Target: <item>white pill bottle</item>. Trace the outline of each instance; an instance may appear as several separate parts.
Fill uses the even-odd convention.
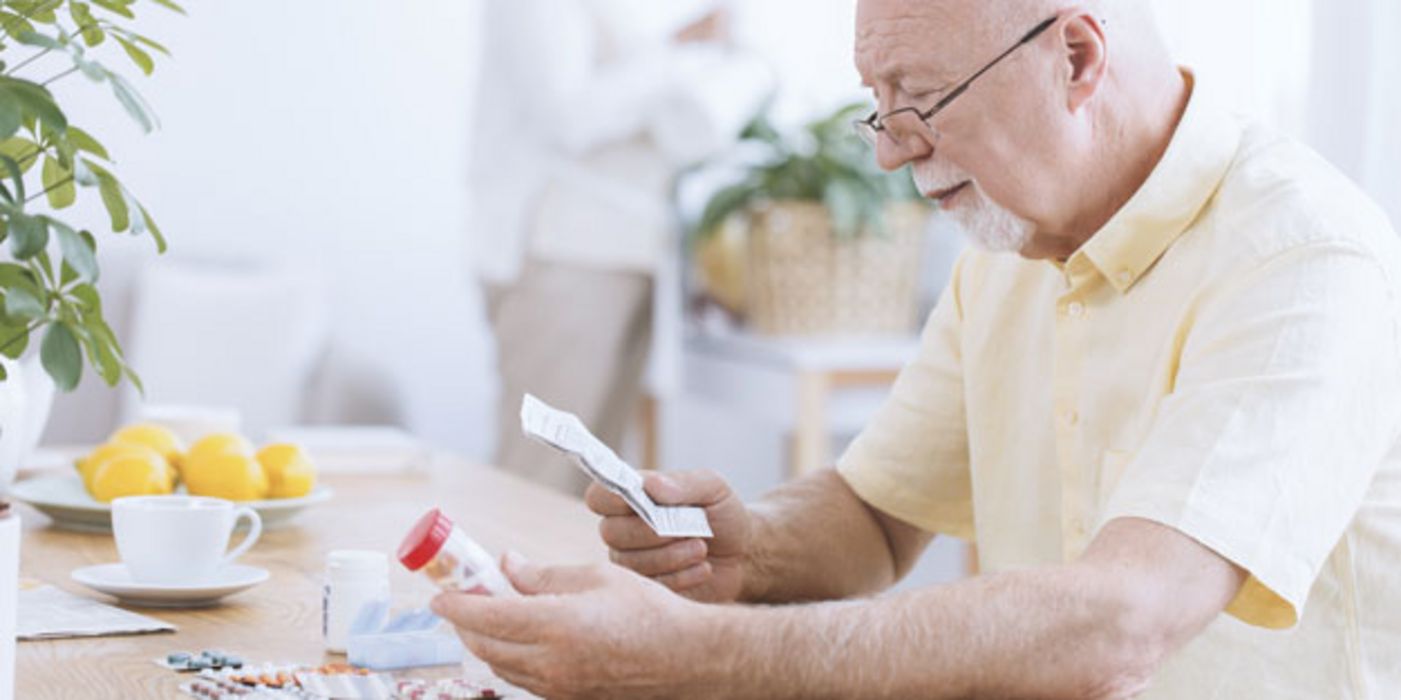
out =
[[[323,593],[323,633],[326,651],[334,653],[345,653],[349,631],[365,604],[378,601],[389,602],[388,557],[382,552],[358,550],[337,550],[327,554]]]

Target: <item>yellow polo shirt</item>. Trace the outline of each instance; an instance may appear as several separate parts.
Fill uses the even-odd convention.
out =
[[[921,352],[900,376],[881,412],[841,458],[838,470],[862,500],[920,528],[976,541],[982,569],[989,572],[1065,562],[1077,557],[1105,521],[1130,515],[1175,527],[1245,569],[1251,577],[1224,614],[1164,666],[1145,697],[1190,700],[1210,698],[1386,699],[1401,697],[1401,306],[1401,244],[1383,214],[1357,188],[1311,151],[1283,136],[1223,113],[1194,97],[1160,163],[1133,199],[1064,264],[979,252],[966,253],[924,331]]]

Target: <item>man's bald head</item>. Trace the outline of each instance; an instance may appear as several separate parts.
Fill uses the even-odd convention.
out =
[[[1106,206],[1095,193],[1067,190],[1067,183],[1089,183],[1095,167],[1109,165],[1115,148],[1143,148],[1130,141],[1162,131],[1167,105],[1162,96],[1180,93],[1181,80],[1158,32],[1148,0],[1089,0],[1072,4],[1062,0],[858,0],[855,61],[865,83],[874,91],[881,113],[907,108],[927,111],[1009,48],[1012,53],[982,74],[946,108],[921,124],[908,110],[889,121],[877,155],[886,168],[912,163],[920,189],[935,197],[962,191],[964,196],[944,200],[957,215],[999,206],[1015,216],[1000,218],[1001,226],[1018,220],[1023,231],[994,235],[995,245],[1005,244],[1037,257],[1060,254],[1067,242],[1054,240],[1088,233],[1068,230],[1091,225],[1103,216],[1090,210]],[[1032,40],[1018,43],[1033,28],[1052,18],[1054,22]],[[1126,183],[1105,183],[1104,191],[1126,188]]]
[[[1149,0],[1085,0],[1070,4],[1062,0],[859,0],[857,14],[858,46],[864,33],[886,31],[893,23],[916,24],[933,28],[941,27],[949,29],[958,36],[989,41],[1004,39],[1009,28],[1042,18],[1070,13],[1088,13],[1117,28],[1116,32],[1135,41],[1131,48],[1144,46],[1143,41],[1153,48],[1161,47],[1162,41]]]

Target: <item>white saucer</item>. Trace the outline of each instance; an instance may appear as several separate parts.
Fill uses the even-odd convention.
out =
[[[120,602],[134,606],[176,608],[213,606],[222,598],[257,585],[269,579],[269,572],[261,568],[235,564],[227,566],[208,582],[192,585],[165,585],[134,582],[124,563],[112,563],[75,569],[70,575],[73,580],[96,591],[116,597]]]
[[[55,527],[83,531],[111,532],[111,505],[97,501],[86,491],[79,476],[71,471],[65,473],[51,474],[19,481],[12,486],[11,493],[15,499],[29,504],[53,519]],[[319,484],[306,497],[237,502],[237,505],[247,505],[259,513],[265,529],[275,529],[286,525],[304,509],[330,500],[334,492],[328,487]],[[176,493],[184,493],[182,486]]]

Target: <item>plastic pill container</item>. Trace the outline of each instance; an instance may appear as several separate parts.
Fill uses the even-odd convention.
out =
[[[337,550],[327,554],[323,593],[323,611],[322,624],[326,650],[333,653],[345,653],[349,628],[367,604],[382,601],[387,604],[390,599],[388,575],[388,558],[383,552],[353,550]]]
[[[413,527],[403,541],[398,551],[398,559],[410,571],[421,572],[442,590],[509,596],[517,594],[500,570],[495,559],[483,548],[469,537],[436,507],[423,516]]]

